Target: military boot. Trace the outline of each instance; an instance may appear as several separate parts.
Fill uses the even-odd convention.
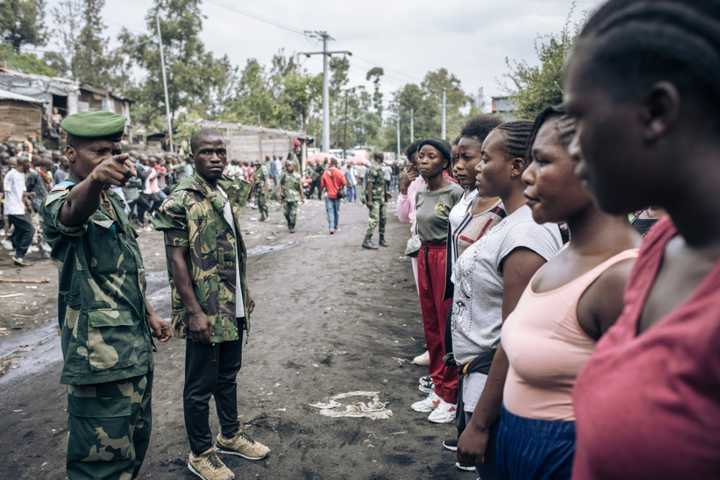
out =
[[[371,235],[366,235],[366,236],[362,244],[362,248],[366,249],[370,249],[374,250],[378,249],[378,246],[373,243],[372,240],[372,235],[370,234]]]
[[[379,246],[384,247],[388,247],[388,244],[386,243],[384,234],[381,234],[379,237]]]

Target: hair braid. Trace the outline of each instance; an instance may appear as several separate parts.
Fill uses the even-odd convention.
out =
[[[533,122],[527,121],[509,121],[499,125],[497,129],[503,132],[505,136],[505,149],[510,156],[514,158],[522,158],[527,160],[528,145],[533,129]]]
[[[716,102],[720,103],[720,84],[716,81],[720,74],[720,1],[714,0],[609,0],[588,21],[582,30],[578,44],[579,48],[587,50],[591,64],[601,76],[612,78],[611,93],[618,97],[632,96],[642,92],[649,84],[662,79],[672,81],[680,90],[697,95],[711,94]]]

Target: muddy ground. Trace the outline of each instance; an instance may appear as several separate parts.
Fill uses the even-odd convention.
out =
[[[238,479],[475,479],[474,475],[454,470],[454,455],[441,449],[441,441],[454,433],[454,426],[429,424],[423,415],[410,411],[409,404],[421,398],[416,381],[425,370],[408,363],[423,347],[420,314],[409,262],[403,255],[408,228],[391,218],[388,226],[389,248],[371,252],[360,248],[368,212],[362,205],[342,205],[340,231],[332,237],[327,232],[323,205],[315,199],[302,206],[296,234],[286,232],[278,205],[273,206],[270,222],[258,223],[256,211],[249,209],[243,231],[250,251],[249,282],[257,307],[239,378],[239,411],[248,433],[272,447],[271,457],[261,463],[227,458]],[[48,277],[51,283],[30,285],[0,283],[0,325],[6,329],[0,340],[0,357],[9,368],[0,379],[0,479],[60,479],[64,478],[64,453],[66,433],[65,388],[58,383],[60,368],[59,340],[55,331],[55,269],[49,261],[39,261],[22,275],[35,278]],[[161,346],[156,358],[153,437],[140,479],[194,479],[185,466],[188,448],[183,421],[181,396],[185,342],[177,339]],[[387,420],[323,417],[309,404],[326,401],[331,395],[358,390],[377,391],[393,415]],[[165,318],[169,316],[169,296],[161,236],[154,232],[143,232],[141,242],[148,271],[150,298]],[[8,268],[7,255],[0,252],[0,279],[17,275],[15,268]]]

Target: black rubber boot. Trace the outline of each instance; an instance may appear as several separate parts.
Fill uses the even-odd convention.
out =
[[[388,245],[385,240],[384,234],[379,236],[379,246],[384,247],[388,247]]]
[[[373,243],[372,240],[372,235],[366,235],[366,236],[362,244],[362,248],[367,249],[377,250],[378,246]]]

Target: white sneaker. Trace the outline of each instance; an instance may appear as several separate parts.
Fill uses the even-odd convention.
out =
[[[424,413],[432,412],[442,401],[433,391],[424,399],[420,401],[416,402],[411,405],[411,409],[417,412]]]
[[[0,243],[2,244],[3,248],[10,251],[14,251],[14,248],[12,244],[9,240],[2,240]]]
[[[430,352],[426,351],[424,353],[413,358],[412,363],[419,366],[429,366],[430,362],[429,353]]]
[[[456,405],[446,402],[440,398],[437,406],[428,417],[428,420],[433,423],[443,424],[454,423],[456,416]]]

